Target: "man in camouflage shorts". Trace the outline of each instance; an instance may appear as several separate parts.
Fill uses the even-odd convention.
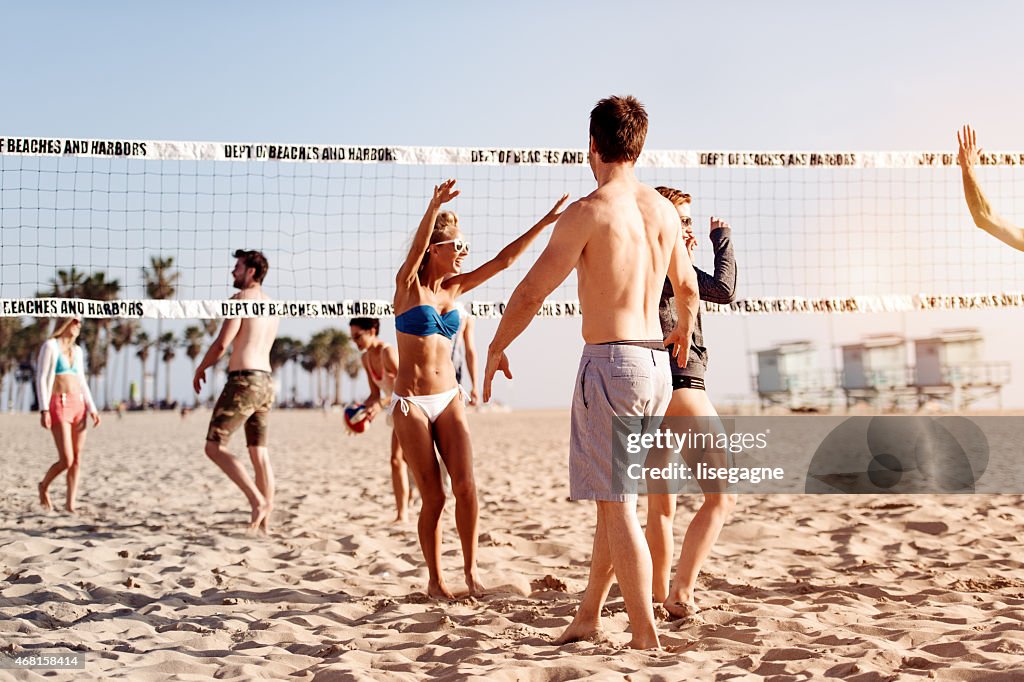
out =
[[[265,447],[267,443],[267,419],[274,397],[274,388],[271,373],[255,370],[229,371],[227,382],[214,408],[208,431],[206,441],[225,445],[232,435],[243,423],[247,446]]]
[[[194,390],[199,393],[208,368],[212,366],[231,348],[227,383],[214,408],[207,434],[205,452],[245,494],[251,506],[250,529],[268,532],[275,488],[274,477],[267,446],[267,418],[274,399],[274,389],[269,356],[278,328],[278,320],[274,318],[232,318],[225,321],[219,334],[197,368],[193,381]],[[231,298],[241,300],[270,300],[260,287],[268,269],[267,260],[261,252],[237,250],[234,254],[236,261],[233,272],[234,286],[240,291]],[[232,433],[243,425],[255,476],[255,483],[240,461],[225,448]]]

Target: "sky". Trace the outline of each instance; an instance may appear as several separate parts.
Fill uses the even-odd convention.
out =
[[[1019,33],[1024,7],[1015,3],[888,2],[832,3],[808,2],[547,2],[508,3],[202,2],[67,2],[5,3],[0,51],[5,65],[0,110],[0,135],[127,139],[301,142],[327,144],[584,148],[587,117],[595,100],[612,93],[634,93],[651,112],[649,149],[822,150],[953,150],[955,128],[968,121],[977,127],[982,146],[995,150],[1024,150]],[[1014,309],[994,318],[966,314],[824,319],[773,316],[706,320],[716,401],[749,393],[752,352],[797,335],[820,339],[822,366],[835,364],[833,345],[857,339],[866,329],[924,335],[949,326],[994,326],[985,346],[995,359],[1013,361],[1013,343],[1001,336],[998,321],[1020,320],[1020,311]],[[516,381],[499,389],[498,397],[517,407],[568,405],[579,347],[578,320],[539,321],[510,352]],[[1009,403],[1024,406],[1024,387],[1006,392]],[[484,349],[494,324],[481,323],[478,344]],[[188,387],[183,379],[174,389],[184,397]]]

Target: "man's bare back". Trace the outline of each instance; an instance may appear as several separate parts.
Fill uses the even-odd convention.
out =
[[[583,315],[583,339],[593,344],[624,340],[661,340],[658,306],[664,279],[660,274],[667,272],[676,240],[681,238],[677,217],[670,203],[650,187],[625,178],[607,183],[576,203],[577,210],[568,209],[560,224],[575,221],[579,229],[590,233],[576,266],[578,277],[578,293]]]

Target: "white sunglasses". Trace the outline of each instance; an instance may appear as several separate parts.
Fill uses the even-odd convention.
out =
[[[437,246],[452,243],[456,252],[469,253],[470,247],[469,242],[460,238],[461,239],[448,240],[434,243],[433,246]]]

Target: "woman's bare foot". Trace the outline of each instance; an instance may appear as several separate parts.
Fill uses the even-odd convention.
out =
[[[41,506],[46,510],[52,510],[52,503],[49,496],[47,488],[44,487],[42,481],[38,485],[39,498]]]
[[[435,599],[440,599],[453,600],[454,596],[448,589],[444,583],[440,580],[436,582],[432,581],[428,583],[427,593],[428,597]]]
[[[73,503],[69,502],[65,504],[65,509],[68,513],[75,514],[76,512],[76,508]]]
[[[466,582],[469,596],[478,596],[482,594],[486,591],[476,575],[472,574],[468,574],[466,577]]]
[[[390,525],[397,525],[406,523],[408,519],[406,514],[398,514],[395,519],[394,518]]]
[[[578,622],[575,618],[573,621],[553,643],[556,647],[571,643],[580,641],[601,642],[607,642],[608,639],[603,631],[599,620],[595,622]]]
[[[673,619],[691,619],[700,611],[692,599],[688,602],[673,600],[666,600],[663,605],[665,609]]]

